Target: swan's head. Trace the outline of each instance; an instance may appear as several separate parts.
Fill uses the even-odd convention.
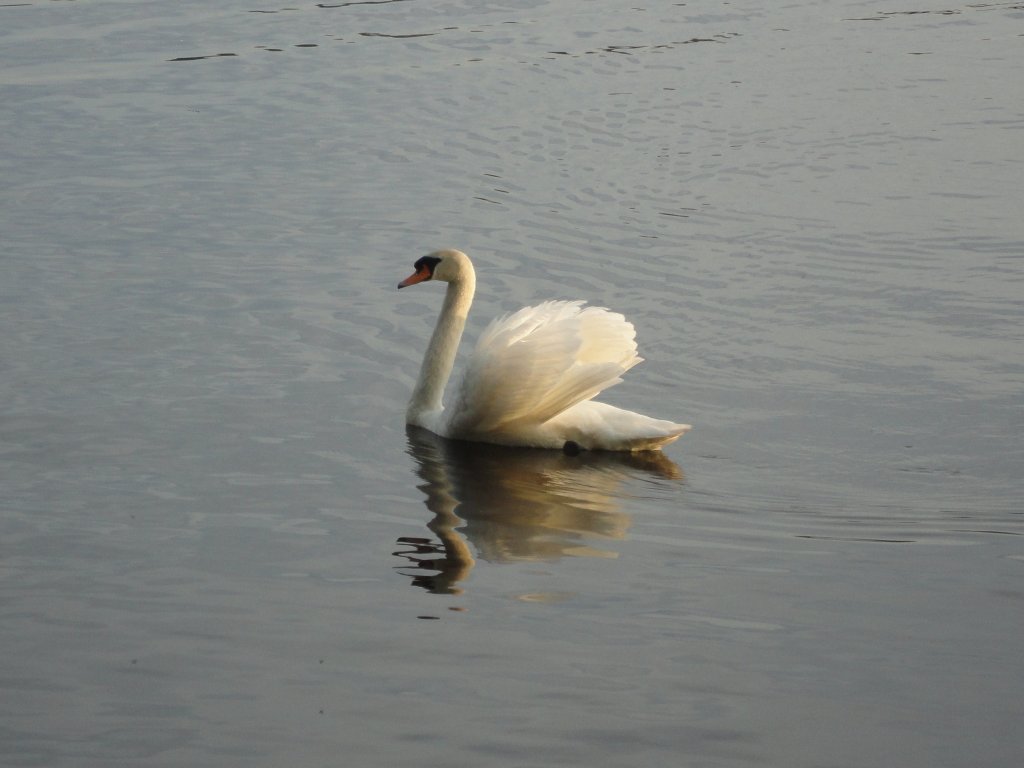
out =
[[[450,283],[462,281],[473,274],[473,267],[467,255],[459,250],[446,249],[434,252],[418,259],[414,265],[415,272],[397,285],[398,289],[429,280],[437,280]]]

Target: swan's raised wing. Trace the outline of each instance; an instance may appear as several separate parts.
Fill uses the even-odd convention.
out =
[[[470,359],[455,400],[451,405],[450,433],[482,433],[522,426],[542,424],[574,405],[590,399],[604,389],[621,381],[621,375],[642,360],[636,355],[635,329],[623,316],[600,307],[584,307],[582,301],[550,301],[495,320],[482,334]]]

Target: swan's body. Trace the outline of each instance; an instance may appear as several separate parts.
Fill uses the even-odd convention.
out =
[[[690,426],[656,419],[591,400],[602,390],[621,381],[621,375],[643,360],[636,355],[635,328],[621,315],[599,307],[584,307],[582,301],[550,301],[497,319],[482,333],[449,409],[441,403],[475,291],[475,273],[469,258],[460,251],[446,249],[417,260],[415,273],[400,284],[399,288],[432,279],[449,283],[442,310],[432,336],[406,414],[407,423],[425,428],[443,437],[496,444],[545,448],[635,451],[659,449],[690,430]]]

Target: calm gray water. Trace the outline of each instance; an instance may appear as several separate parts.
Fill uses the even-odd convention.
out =
[[[1024,513],[1024,222],[1024,7],[1018,2],[686,2],[391,0],[314,4],[28,0],[0,5],[0,763],[6,766],[777,766],[781,768],[1008,768],[1024,762]],[[658,458],[468,449],[404,429],[404,406],[442,296],[436,284],[395,292],[416,256],[449,245],[475,257],[480,284],[467,342],[496,314],[549,298],[583,298],[625,313],[637,326],[644,362],[606,400],[695,428]]]

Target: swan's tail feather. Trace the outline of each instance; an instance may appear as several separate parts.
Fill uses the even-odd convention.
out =
[[[552,424],[560,433],[565,434],[582,448],[596,450],[638,451],[655,450],[671,443],[690,430],[692,426],[654,418],[615,407],[606,403],[590,400],[578,404],[557,417]]]
[[[691,425],[675,425],[676,429],[667,435],[661,435],[633,438],[626,441],[628,445],[628,450],[635,452],[640,451],[656,450],[674,442],[691,429]]]

